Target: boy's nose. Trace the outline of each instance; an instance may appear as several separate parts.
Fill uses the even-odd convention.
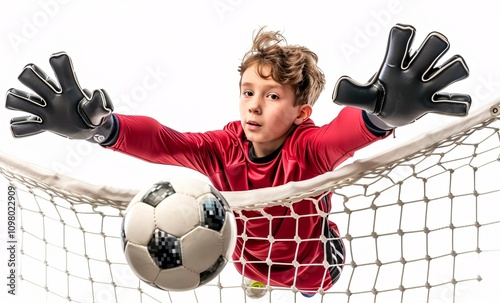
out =
[[[249,105],[249,107],[248,109],[250,113],[255,113],[260,114],[261,112],[261,108],[260,99],[258,98],[254,98]]]
[[[261,112],[261,108],[258,106],[250,106],[249,108],[249,112],[251,113],[260,114]]]

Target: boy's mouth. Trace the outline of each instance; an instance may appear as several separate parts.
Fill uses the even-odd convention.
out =
[[[247,123],[247,124],[255,126],[263,126],[258,123],[252,120],[248,120]]]
[[[246,122],[247,125],[247,129],[251,131],[258,131],[256,130],[260,129],[261,125],[258,123],[254,121],[250,121],[252,120]]]

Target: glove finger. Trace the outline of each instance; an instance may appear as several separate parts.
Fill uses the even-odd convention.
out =
[[[439,93],[434,95],[433,100],[432,111],[436,113],[457,116],[466,116],[469,111],[471,103],[471,96],[464,94],[455,94]]]
[[[114,106],[111,100],[111,99],[107,93],[104,89],[100,89],[100,90],[104,96],[106,102],[105,104],[107,109],[111,111],[114,111]]]
[[[446,37],[439,33],[436,32],[429,34],[419,49],[410,61],[410,65],[411,69],[415,71],[417,75],[422,75],[430,70],[441,56],[444,55],[449,48],[449,43]]]
[[[86,123],[90,126],[96,127],[102,125],[111,114],[114,109],[109,97],[105,91],[101,89],[102,90],[96,90],[94,91],[90,100],[86,99],[82,100],[79,107],[79,111]]]
[[[13,136],[17,138],[21,137],[25,137],[37,134],[44,132],[41,125],[42,121],[39,117],[35,116],[25,116],[21,117],[12,118],[10,122],[11,124],[11,131]]]
[[[77,88],[81,91],[80,85],[78,83],[73,67],[72,62],[69,56],[63,52],[53,54],[49,60],[51,66],[54,71],[61,86],[63,90]]]
[[[13,110],[17,110],[26,112],[34,114],[40,116],[43,110],[47,105],[47,104],[44,100],[37,96],[20,90],[14,89],[8,89],[6,96],[6,105],[5,103],[6,108]]]
[[[52,79],[46,74],[37,66],[33,64],[27,64],[17,79],[22,83],[44,99],[47,100],[51,100],[60,89],[53,79]]]
[[[457,81],[467,78],[469,75],[469,70],[464,60],[461,56],[454,56],[447,61],[438,68],[434,69],[431,74],[427,77],[428,84],[431,91],[438,91]]]
[[[385,62],[385,65],[394,66],[398,67],[402,65],[408,55],[409,50],[412,41],[414,37],[415,28],[409,25],[398,24],[392,28],[389,37],[388,45],[386,54],[384,62]]]
[[[88,89],[84,88],[83,91],[86,97],[86,98],[91,99],[92,95],[92,92]]]
[[[370,113],[378,113],[380,109],[376,107],[377,105],[377,101],[383,93],[383,90],[378,87],[375,83],[370,82],[369,84],[363,85],[351,79],[350,77],[344,76],[339,79],[336,84],[334,90],[332,97],[334,103],[341,105],[351,106],[361,108]]]

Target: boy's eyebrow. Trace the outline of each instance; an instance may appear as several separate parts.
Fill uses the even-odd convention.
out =
[[[250,82],[243,82],[242,84],[241,82],[241,86],[251,86],[254,84]]]
[[[275,84],[271,85],[265,85],[263,86],[267,89],[276,89],[280,88],[279,89],[283,88],[283,85],[278,84]],[[253,86],[254,84],[250,82],[244,82],[240,85],[241,87],[248,86]]]

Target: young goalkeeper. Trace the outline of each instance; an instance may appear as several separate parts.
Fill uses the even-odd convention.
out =
[[[240,78],[240,121],[230,122],[223,129],[201,133],[181,133],[161,124],[150,117],[114,114],[110,99],[104,90],[97,90],[92,93],[82,90],[77,81],[69,57],[64,53],[54,54],[49,61],[57,77],[59,85],[45,75],[41,69],[32,64],[26,65],[18,79],[38,95],[14,89],[9,90],[6,97],[6,108],[28,112],[33,115],[11,119],[11,127],[14,137],[23,137],[47,131],[74,139],[85,139],[150,162],[188,167],[206,175],[217,189],[223,191],[240,191],[281,185],[291,181],[305,180],[333,170],[357,150],[387,136],[392,129],[412,122],[429,112],[462,116],[467,114],[471,101],[469,95],[437,93],[443,88],[468,76],[468,69],[461,56],[454,56],[439,67],[434,64],[447,51],[449,44],[444,36],[436,32],[430,33],[415,55],[408,52],[416,29],[410,26],[398,24],[391,30],[386,54],[381,69],[363,86],[344,76],[337,82],[333,96],[335,103],[345,106],[334,120],[324,126],[316,126],[311,119],[312,107],[319,97],[325,85],[324,75],[317,65],[317,55],[304,46],[287,45],[280,32],[260,30],[254,38],[252,47],[245,55],[239,68]],[[237,242],[233,257],[237,270],[247,278],[274,286],[295,287],[307,296],[330,288],[339,278],[345,258],[341,236],[335,223],[317,214],[316,206],[306,199],[289,207],[276,206],[263,208],[266,213],[274,217],[270,221],[259,211],[241,211],[248,221],[238,220],[238,234],[245,232],[249,239],[245,243],[240,236]],[[330,197],[325,195],[317,207],[327,214],[330,210]],[[311,241],[294,242],[296,236]],[[325,243],[319,240],[322,235],[329,240]],[[272,236],[274,243],[270,243],[267,236]],[[291,216],[292,210],[299,218]]]

